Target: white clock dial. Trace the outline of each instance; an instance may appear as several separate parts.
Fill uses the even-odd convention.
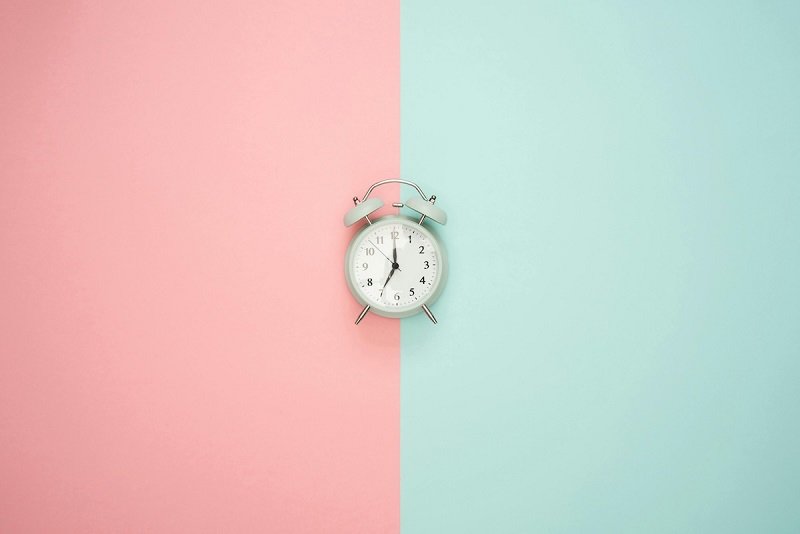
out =
[[[429,232],[414,222],[400,217],[368,226],[354,244],[349,267],[351,283],[366,303],[391,313],[420,307],[433,295],[439,282],[442,258],[438,244]]]

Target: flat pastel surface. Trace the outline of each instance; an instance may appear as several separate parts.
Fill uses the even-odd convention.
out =
[[[372,316],[366,329],[352,325],[359,310],[343,283],[342,256],[350,235],[341,222],[343,213],[374,179],[399,173],[399,4],[348,1],[323,4],[315,2],[113,2],[5,3],[0,16],[0,470],[0,532],[398,532],[399,521],[399,324]]]
[[[401,328],[401,521],[403,533],[570,532],[797,532],[800,527],[800,386],[800,170],[800,40],[797,3],[480,2],[403,0],[401,28],[402,176],[423,179],[450,219],[442,232],[452,260],[448,287],[433,309],[440,323],[434,328],[423,315],[404,321]]]
[[[496,2],[234,2],[216,5],[189,3],[6,2],[0,17],[0,514],[1,532],[623,532],[798,532],[800,481],[800,328],[800,62],[799,9],[790,3],[675,2],[658,6],[606,0],[585,5],[507,0]],[[343,228],[342,216],[373,181],[398,176],[419,182],[450,218],[439,230],[451,257],[448,287],[433,307],[438,326],[421,314],[400,322],[369,315],[358,328],[352,324],[360,309],[345,287],[342,254],[358,226]],[[393,185],[380,191],[387,204],[414,195]]]

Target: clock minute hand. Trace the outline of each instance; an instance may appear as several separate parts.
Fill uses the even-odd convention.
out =
[[[374,248],[378,250],[390,263],[394,265],[396,262],[396,258],[395,261],[394,261],[381,251],[381,249],[370,240],[368,242],[373,245]],[[395,257],[396,255],[396,249],[395,251]],[[399,268],[396,270],[400,270]]]
[[[391,278],[396,270],[400,270],[397,261],[397,254],[396,239],[393,239],[393,260],[389,260],[392,262],[392,268],[381,291],[381,296],[385,288]],[[388,255],[387,258],[388,260]]]

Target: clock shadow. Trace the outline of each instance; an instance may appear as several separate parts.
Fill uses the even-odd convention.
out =
[[[396,319],[383,317],[372,313],[367,313],[359,325],[351,325],[358,330],[356,334],[359,341],[362,345],[378,348],[398,348],[400,340],[400,320]],[[353,319],[354,321],[359,311],[357,311]]]

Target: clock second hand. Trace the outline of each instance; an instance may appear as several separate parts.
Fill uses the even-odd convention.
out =
[[[370,240],[368,240],[369,243],[373,245],[373,247],[379,251],[393,266],[396,263],[385,254]],[[397,269],[395,270],[401,271],[401,270],[398,265]]]

